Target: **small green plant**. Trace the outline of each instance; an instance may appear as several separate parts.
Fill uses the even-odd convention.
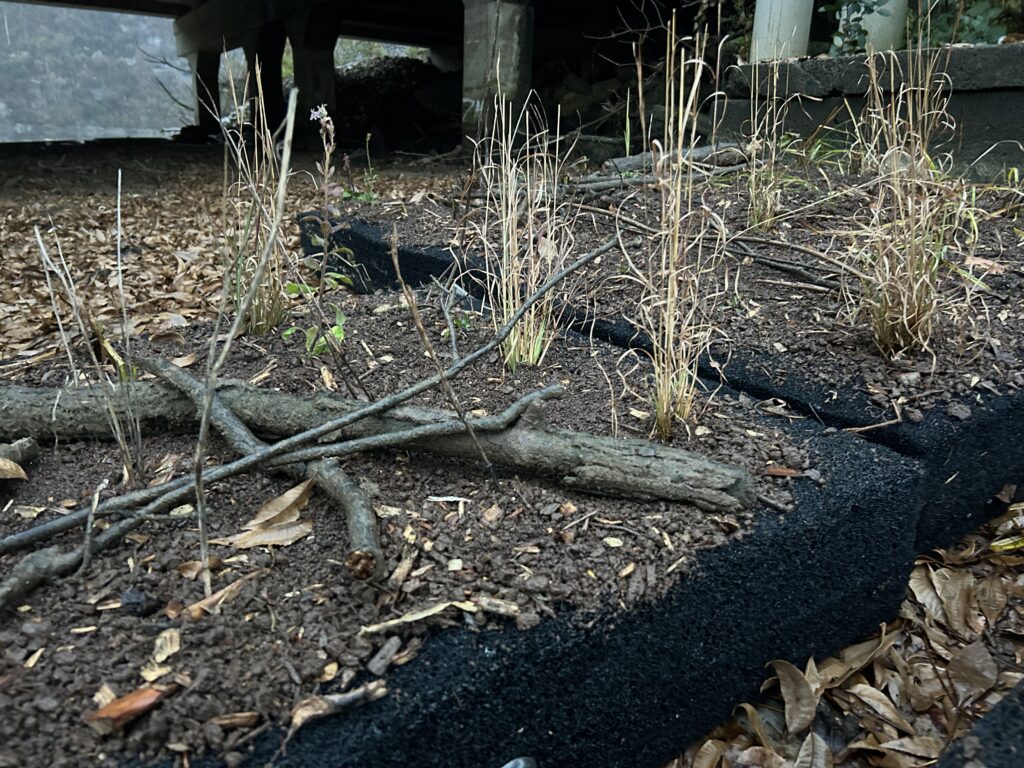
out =
[[[310,357],[319,357],[332,350],[338,351],[345,338],[344,326],[346,318],[338,307],[332,306],[334,313],[334,324],[324,331],[319,325],[314,325],[307,328],[301,328],[297,326],[293,326],[282,332],[282,338],[287,340],[300,331],[304,334],[305,350]]]
[[[322,283],[327,290],[331,291],[338,290],[341,286],[352,287],[354,281],[346,275],[335,272],[324,272]],[[316,294],[317,289],[303,282],[294,282],[290,281],[285,284],[284,288],[286,295],[293,297],[310,296]]]
[[[833,14],[838,22],[838,28],[833,35],[830,53],[833,56],[856,53],[865,50],[867,45],[867,31],[863,24],[865,17],[873,14],[884,17],[891,16],[890,11],[884,7],[889,0],[838,0],[820,6],[819,12]]]
[[[919,24],[925,28],[924,44],[929,47],[958,43],[979,44],[993,44],[1010,31],[1020,31],[1024,10],[1024,4],[1019,0],[976,0],[972,3],[961,0],[934,0],[930,3],[911,8],[912,12],[911,25],[915,26]]]

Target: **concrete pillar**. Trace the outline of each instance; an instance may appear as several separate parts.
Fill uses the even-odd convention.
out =
[[[202,136],[220,135],[219,75],[221,56],[219,52],[198,51],[189,55],[188,59],[193,73],[195,124]]]
[[[296,124],[296,133],[304,133],[310,136],[318,132],[319,126],[309,121],[310,111],[324,104],[330,115],[336,119],[336,83],[334,63],[334,51],[338,38],[338,21],[328,8],[317,6],[307,11],[288,18],[286,22],[288,37],[291,43],[294,65],[295,86],[298,90]]]
[[[811,18],[813,14],[813,0],[757,0],[753,25],[750,58],[752,62],[804,56],[807,52]]]
[[[870,13],[865,14],[861,20],[861,24],[866,33],[868,47],[876,51],[901,50],[907,48],[907,38],[906,21],[908,10],[908,3],[904,0],[885,0]]]
[[[464,137],[479,137],[490,112],[494,97],[499,91],[508,100],[521,103],[527,97],[531,85],[533,46],[533,8],[531,0],[464,0],[463,82],[462,119]]]
[[[276,131],[285,118],[285,105],[281,67],[286,39],[284,26],[279,22],[272,22],[265,25],[247,39],[243,47],[247,60],[249,89],[248,98],[254,100],[262,89],[267,124],[271,131]],[[258,61],[261,81],[258,89],[256,67]]]

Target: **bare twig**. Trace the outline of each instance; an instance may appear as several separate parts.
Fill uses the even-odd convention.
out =
[[[217,344],[219,336],[218,329],[230,288],[230,282],[226,281],[222,291],[221,308],[210,342],[210,349],[207,364],[206,387],[200,410],[200,426],[194,461],[196,500],[196,514],[199,530],[200,553],[204,591],[207,598],[212,594],[211,576],[209,566],[209,543],[205,501],[204,472],[206,447],[208,438],[212,405],[215,395],[218,375],[229,354],[233,341],[239,333],[262,286],[263,275],[278,245],[280,228],[283,216],[290,166],[291,151],[298,92],[293,88],[289,96],[283,152],[281,162],[276,204],[269,233],[241,303],[236,309],[235,317],[227,336],[218,353]]]
[[[448,379],[445,375],[444,368],[427,333],[421,317],[415,295],[403,278],[401,272],[398,255],[398,245],[397,226],[393,224],[391,242],[391,257],[396,277],[402,291],[421,342],[433,365],[440,379],[440,384],[442,391],[457,415],[466,427],[468,434],[478,450],[486,467],[490,470],[491,464],[472,427],[466,418],[465,412]]]

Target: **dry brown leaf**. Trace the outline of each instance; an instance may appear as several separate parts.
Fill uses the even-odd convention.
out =
[[[85,721],[100,734],[109,734],[151,710],[163,699],[177,691],[179,686],[176,682],[165,685],[146,685],[96,710],[85,715]]]
[[[258,511],[255,517],[246,523],[243,527],[249,530],[253,530],[291,521],[297,520],[300,512],[306,505],[315,480],[309,479],[264,504]]]
[[[800,670],[787,661],[780,660],[769,662],[778,676],[781,690],[785,704],[785,717],[787,730],[791,734],[797,734],[807,729],[813,722],[820,696],[815,694],[811,685]]]
[[[357,705],[378,700],[388,693],[384,680],[376,680],[346,693],[316,696],[299,701],[292,710],[289,736],[309,721],[327,715],[332,714]]]
[[[305,537],[312,531],[313,526],[312,522],[304,521],[296,521],[277,524],[248,531],[229,537],[209,540],[211,544],[226,545],[241,549],[263,546],[288,546]]]
[[[177,571],[181,576],[190,580],[194,580],[202,573],[202,562],[199,560],[191,560],[183,563],[177,567]],[[219,557],[212,555],[209,558],[209,567],[212,573],[223,568],[224,563]]]
[[[722,757],[726,750],[726,743],[716,739],[711,739],[703,743],[700,748],[694,756],[692,762],[692,768],[718,768]]]
[[[760,746],[753,746],[745,749],[735,756],[735,760],[728,760],[732,753],[727,754],[727,765],[734,765],[738,768],[788,768],[789,764],[782,756],[767,748]]]
[[[260,721],[260,716],[258,712],[252,711],[245,711],[219,715],[212,718],[210,722],[222,728],[228,729],[235,728],[246,728],[255,726]]]
[[[161,664],[180,650],[181,645],[180,630],[176,628],[171,628],[161,632],[157,637],[154,643],[154,649],[152,657],[157,664]]]
[[[1006,606],[1008,598],[1006,584],[1003,577],[997,574],[978,582],[975,592],[977,604],[990,626],[995,624]]]
[[[888,697],[880,691],[866,684],[854,684],[847,689],[850,693],[858,698],[875,714],[894,727],[911,735],[915,735],[914,729],[901,715]]]
[[[140,675],[146,682],[151,683],[169,674],[173,671],[171,666],[161,665],[150,659],[140,671]]]
[[[744,702],[737,707],[744,712],[751,729],[761,745],[775,752],[775,744],[769,736],[760,715],[755,707],[748,703]]]
[[[222,605],[233,599],[247,582],[260,577],[269,572],[269,569],[260,569],[240,578],[208,597],[194,603],[185,609],[191,619],[197,621],[207,614],[217,612]]]
[[[908,679],[907,689],[912,707],[918,712],[924,712],[930,710],[941,699],[946,695],[942,680],[939,677],[934,665],[929,661],[918,661],[909,665],[911,673]]]
[[[880,744],[878,750],[898,752],[919,758],[930,759],[938,758],[945,746],[942,739],[931,736],[913,736],[890,741]]]
[[[765,474],[774,477],[789,478],[798,477],[803,474],[802,470],[795,469],[779,465],[770,465],[765,468]]]
[[[897,633],[887,633],[884,624],[881,636],[848,647],[841,651],[838,657],[826,659],[818,668],[818,675],[824,688],[829,689],[842,685],[852,675],[858,673],[891,648],[893,644],[901,635]]]
[[[0,480],[9,479],[14,479],[27,480],[28,478],[22,467],[17,463],[7,458],[0,457]]]
[[[794,768],[833,768],[833,755],[822,737],[811,731],[803,742],[794,764]]]
[[[931,571],[926,565],[920,565],[914,568],[910,578],[909,585],[917,600],[925,610],[925,616],[933,621],[943,621],[945,615],[942,602],[934,586],[931,575]]]
[[[964,259],[964,265],[967,267],[978,267],[982,269],[987,273],[998,275],[1005,273],[1006,267],[990,259],[973,255],[967,255]]]
[[[960,698],[959,705],[975,700],[994,685],[998,676],[998,668],[984,643],[979,640],[958,650],[952,657],[947,667],[947,671]]]
[[[960,569],[939,568],[932,573],[932,580],[943,605],[947,626],[964,637],[971,638],[974,634],[967,622],[967,610],[973,596],[973,589],[974,579],[968,570]]]

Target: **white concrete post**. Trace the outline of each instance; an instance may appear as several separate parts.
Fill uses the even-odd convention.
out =
[[[505,98],[520,103],[528,94],[531,82],[533,46],[533,9],[531,4],[522,0],[464,0],[463,85],[463,129],[466,136],[476,136],[481,120],[490,110],[492,100],[500,87]]]
[[[784,58],[798,57],[806,55],[814,0],[757,0],[753,26],[750,59],[753,62]]]
[[[906,31],[906,21],[908,10],[908,0],[888,0],[877,8],[889,14],[884,16],[875,11],[862,17],[861,23],[866,33],[868,47],[876,51],[901,50],[907,48]]]

